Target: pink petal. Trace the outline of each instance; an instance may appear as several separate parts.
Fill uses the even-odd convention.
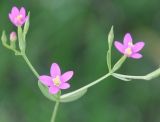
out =
[[[53,63],[50,70],[50,73],[53,78],[57,77],[55,76],[60,76],[61,75],[61,71],[59,65],[57,63]]]
[[[49,93],[53,94],[57,94],[58,93],[60,89],[54,86],[53,86],[49,88]]]
[[[70,88],[70,84],[68,83],[63,83],[58,87],[61,89],[66,89]]]
[[[9,18],[12,23],[13,23],[13,17],[11,13],[9,13]]]
[[[47,86],[52,86],[53,85],[52,78],[49,76],[43,75],[39,77],[39,81],[42,83]]]
[[[133,54],[129,57],[136,59],[139,59],[143,57],[141,54],[137,53]]]
[[[26,15],[26,11],[24,7],[22,7],[21,6],[20,13],[24,18]]]
[[[71,79],[73,75],[73,71],[67,71],[69,72],[65,72],[61,77],[62,82],[65,82]]]
[[[136,52],[134,53],[138,52],[144,47],[145,43],[143,42],[139,42],[135,44],[134,44],[133,48],[132,46],[133,52]]]
[[[19,13],[19,9],[15,6],[14,6],[11,11],[11,13],[14,17],[18,15]]]
[[[126,35],[125,33],[123,44],[128,47],[128,44],[131,43],[132,43],[132,38],[130,34],[131,33],[127,33]]]
[[[124,54],[124,44],[123,46],[120,42],[116,41],[115,40],[114,46],[115,44],[116,49],[123,54]]]

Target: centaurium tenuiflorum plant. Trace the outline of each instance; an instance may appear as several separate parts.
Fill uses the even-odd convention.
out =
[[[142,76],[137,76],[127,75],[116,73],[119,68],[123,65],[127,58],[133,58],[138,59],[142,58],[142,54],[139,53],[140,51],[144,46],[144,42],[138,42],[134,44],[133,43],[131,35],[129,33],[125,34],[124,41],[123,39],[123,44],[118,41],[115,41],[114,44],[116,48],[119,52],[123,54],[121,58],[112,66],[112,47],[114,39],[114,37],[113,26],[111,29],[108,36],[108,44],[107,59],[108,73],[106,73],[101,77],[94,81],[78,89],[73,91],[66,94],[62,94],[61,90],[68,89],[71,85],[67,82],[72,78],[73,74],[73,71],[69,71],[61,75],[61,71],[59,66],[57,63],[53,63],[51,66],[50,72],[50,76],[46,75],[39,75],[27,57],[25,52],[26,48],[26,37],[29,27],[29,20],[30,14],[26,15],[26,11],[24,7],[21,7],[20,11],[18,8],[14,6],[9,14],[9,18],[12,23],[17,27],[17,32],[11,33],[10,36],[10,43],[7,42],[7,37],[5,31],[2,32],[2,36],[1,38],[3,46],[14,52],[16,56],[21,56],[26,62],[33,73],[37,78],[38,82],[38,85],[43,95],[47,98],[53,102],[55,102],[55,106],[51,120],[51,122],[55,122],[56,115],[58,110],[59,103],[70,102],[77,100],[85,94],[89,88],[97,84],[110,76],[120,79],[124,81],[129,81],[133,79],[150,80],[159,76],[160,74],[160,68],[146,75]],[[16,43],[20,44],[17,48],[15,43]]]

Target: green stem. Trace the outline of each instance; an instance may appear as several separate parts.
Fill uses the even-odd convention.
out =
[[[51,122],[55,122],[55,120],[57,113],[60,101],[61,100],[57,100],[54,108],[51,120]]]
[[[73,94],[77,92],[82,91],[91,87],[92,86],[93,86],[100,82],[111,75],[112,74],[108,73],[107,74],[94,81],[87,85],[76,90],[71,93]]]
[[[25,53],[23,54],[22,55],[22,56],[30,68],[31,70],[37,78],[39,78],[39,74],[38,73],[32,65],[28,58],[27,57]],[[55,122],[55,120],[57,113],[60,101],[60,94],[58,94],[58,98],[59,97],[57,101],[56,102],[55,106],[51,120],[51,122]]]
[[[94,81],[87,85],[79,89],[83,90],[81,89],[86,89],[100,82],[111,75],[112,74],[108,73],[107,74]]]
[[[30,68],[31,70],[37,78],[39,78],[39,74],[38,73],[34,68],[27,57],[26,54],[22,54],[22,56]]]

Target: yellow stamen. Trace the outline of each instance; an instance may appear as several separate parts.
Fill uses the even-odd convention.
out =
[[[133,53],[132,52],[131,48],[126,48],[125,50],[125,54],[128,56],[129,56]]]
[[[57,77],[53,79],[53,82],[55,86],[60,86],[61,83],[60,78],[59,76],[55,76]]]
[[[21,14],[19,15],[15,18],[19,21],[21,21],[23,17]]]

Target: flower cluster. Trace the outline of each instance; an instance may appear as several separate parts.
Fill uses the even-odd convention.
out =
[[[57,63],[53,63],[50,70],[50,76],[47,75],[43,75],[39,76],[39,82],[48,87],[50,95],[51,94],[56,94],[62,89],[66,89],[70,88],[70,84],[67,82],[72,78],[73,74],[73,71],[68,71],[63,74],[61,74],[61,71],[59,66]],[[115,41],[114,44],[117,50],[126,56],[129,57],[133,58],[138,59],[142,58],[142,55],[138,52],[144,47],[145,43],[141,41],[134,44],[133,44],[131,35],[128,32],[124,37],[123,44],[118,41]],[[24,36],[24,31],[21,30],[21,25],[22,27],[25,23],[24,30],[26,30],[28,29],[26,25],[28,25],[29,26],[27,21],[29,18],[29,14],[27,17],[26,12],[26,11],[24,7],[22,7],[19,9],[15,6],[14,6],[9,14],[9,18],[12,23],[19,29],[18,38],[20,34]],[[14,50],[15,52],[15,42],[17,39],[17,37],[16,32],[13,32],[10,34],[11,46]],[[20,39],[19,42],[20,47],[22,50],[23,51],[25,50],[25,46],[23,46],[25,43],[23,39],[23,37],[21,41]],[[5,42],[5,37],[4,40],[3,42]]]

